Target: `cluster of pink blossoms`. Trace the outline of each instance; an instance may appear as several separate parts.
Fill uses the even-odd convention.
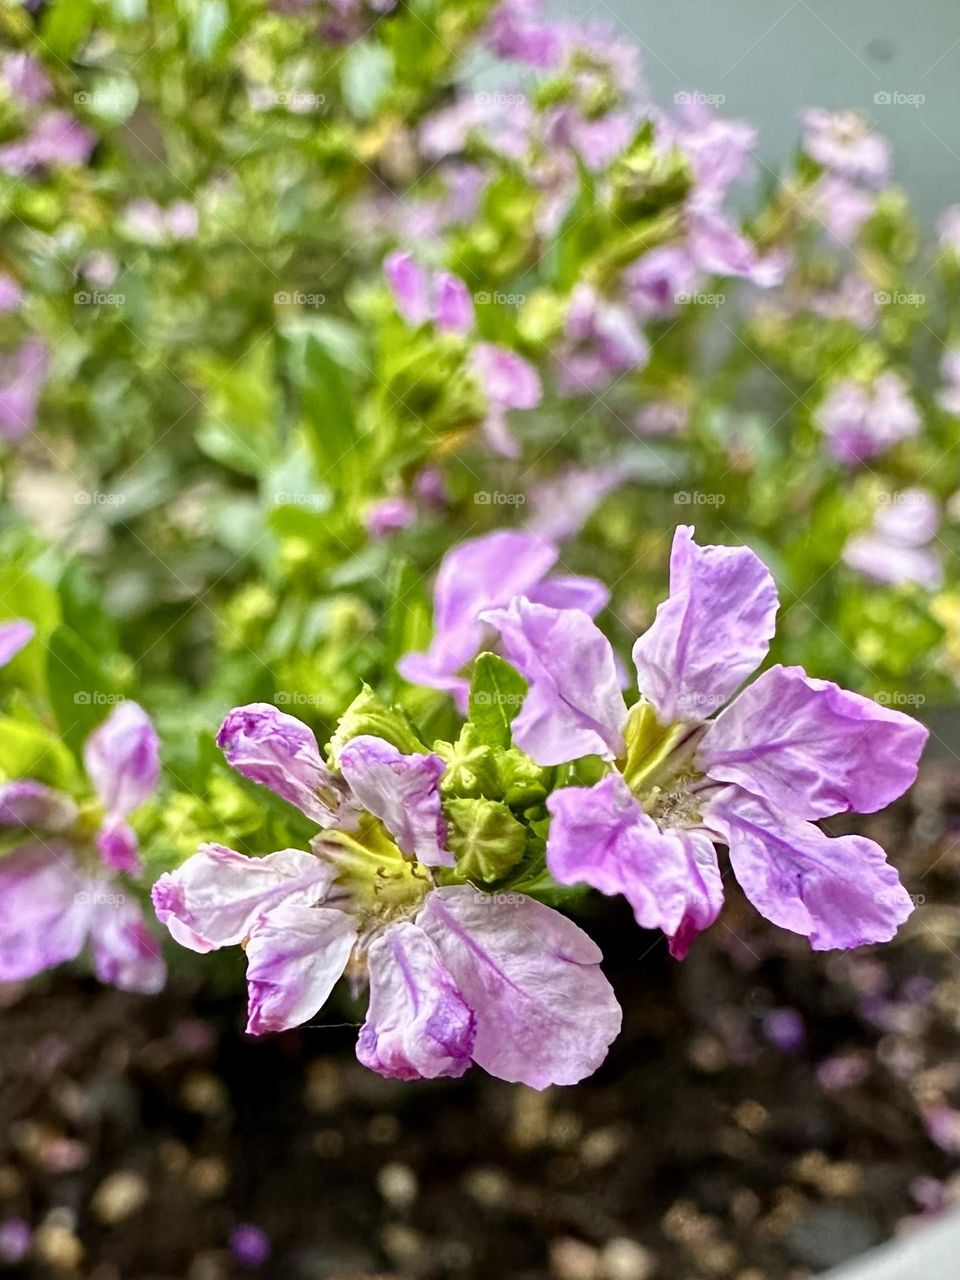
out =
[[[499,532],[463,544],[447,555],[436,580],[434,639],[429,652],[404,659],[404,674],[450,692],[465,706],[468,666],[479,650],[497,645],[528,686],[512,722],[513,748],[545,777],[546,867],[554,884],[587,886],[627,898],[641,926],[662,929],[680,959],[723,909],[724,871],[715,846],[728,848],[730,869],[747,897],[771,922],[808,937],[815,949],[846,948],[889,940],[913,906],[881,847],[861,835],[827,836],[815,822],[832,814],[875,811],[899,796],[913,781],[927,731],[912,718],[793,668],[773,666],[740,688],[767,654],[778,606],[775,584],[763,563],[746,547],[698,546],[689,527],[679,527],[674,540],[669,597],[633,648],[640,697],[627,706],[621,665],[591,616],[604,605],[603,588],[589,579],[551,577],[557,550],[533,533]],[[356,1051],[361,1061],[382,1074],[405,1080],[460,1075],[474,1062],[496,1076],[536,1087],[575,1082],[596,1069],[619,1030],[621,1010],[602,971],[600,949],[575,923],[521,889],[523,867],[476,884],[455,856],[448,779],[450,751],[408,749],[370,732],[332,742],[326,757],[307,725],[267,704],[252,704],[229,713],[217,738],[231,767],[295,805],[320,828],[309,851],[289,848],[257,858],[212,843],[156,883],[153,893],[157,915],[178,942],[200,953],[238,944],[246,949],[251,1033],[288,1029],[314,1018],[343,974],[370,996]],[[578,784],[576,769],[591,759],[594,782]]]

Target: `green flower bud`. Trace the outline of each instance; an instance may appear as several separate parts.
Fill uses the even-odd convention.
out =
[[[495,800],[467,798],[454,798],[445,802],[444,811],[448,824],[447,844],[456,857],[458,874],[472,881],[494,882],[502,878],[523,858],[526,847],[527,830],[504,803]]]
[[[372,735],[385,740],[405,754],[422,753],[426,750],[405,713],[399,708],[386,703],[365,683],[361,691],[339,719],[337,728],[328,745],[328,757],[333,765],[338,765],[340,753],[347,742],[361,735]]]

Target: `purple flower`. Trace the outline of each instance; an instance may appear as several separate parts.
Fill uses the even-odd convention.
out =
[[[453,866],[445,841],[439,786],[443,763],[433,755],[404,755],[375,736],[349,739],[338,757],[352,801],[343,811],[348,827],[326,832],[314,841],[315,855],[288,849],[257,860],[217,845],[205,846],[176,871],[160,878],[153,892],[158,917],[180,943],[200,952],[243,942],[247,953],[250,1034],[284,1030],[316,1017],[345,970],[367,977],[371,998],[356,1050],[360,1061],[385,1076],[404,1080],[461,1075],[474,1061],[496,1076],[536,1087],[575,1082],[596,1069],[619,1029],[620,1011],[599,966],[600,951],[577,927],[556,912],[520,894],[488,896],[463,883],[437,887],[430,866]],[[251,715],[254,709],[243,707],[227,718]]]
[[[96,142],[95,135],[66,111],[51,111],[41,117],[29,134],[18,140],[0,147],[0,169],[12,175],[20,175],[38,167],[76,167],[86,163]]]
[[[25,620],[14,619],[0,622],[0,666],[6,665],[33,638],[35,631],[33,624]]]
[[[382,499],[372,505],[364,514],[364,526],[371,537],[378,540],[388,537],[395,533],[411,527],[416,523],[416,511],[407,499],[399,495]]]
[[[15,351],[0,357],[0,435],[11,441],[19,439],[33,428],[40,396],[47,374],[49,353],[45,343],[38,338],[27,338]]]
[[[960,256],[960,203],[948,207],[941,216],[938,222],[939,243],[942,248]]]
[[[7,91],[19,104],[27,106],[35,105],[48,99],[52,91],[50,83],[41,63],[31,55],[25,52],[9,53],[3,61],[1,74]]]
[[[564,326],[564,339],[556,354],[559,384],[564,392],[571,394],[600,391],[628,370],[642,368],[649,358],[649,345],[626,307],[604,300],[591,285],[581,283],[576,286],[571,296]]]
[[[778,603],[774,583],[763,563],[747,548],[697,547],[689,527],[679,527],[673,543],[669,597],[633,650],[642,699],[628,712],[615,687],[613,649],[587,616],[574,610],[552,611],[518,599],[507,609],[483,616],[503,632],[508,656],[531,686],[513,725],[514,741],[538,763],[554,765],[590,753],[616,762],[616,770],[592,787],[567,787],[549,796],[548,868],[559,883],[586,883],[627,896],[641,925],[662,927],[679,956],[720,911],[722,894],[713,843],[728,844],[732,869],[748,898],[770,921],[808,936],[814,948],[850,947],[889,939],[913,908],[880,846],[860,836],[826,837],[813,820],[844,812],[873,812],[911,786],[927,733],[911,718],[793,668],[771,667],[734,698],[734,693],[767,653]]]
[[[217,735],[217,743],[224,752],[229,764],[246,778],[269,788],[322,827],[336,825],[344,799],[344,787],[323,761],[314,733],[298,719],[262,702],[234,709],[225,719]]]
[[[746,278],[756,285],[766,288],[781,283],[786,271],[786,257],[781,253],[773,252],[762,258],[754,244],[741,233],[726,216],[711,208],[693,208],[687,213],[687,248],[696,266],[704,273]]]
[[[916,435],[921,425],[920,414],[902,378],[893,371],[880,374],[869,386],[849,378],[839,382],[831,388],[817,410],[816,421],[826,437],[828,450],[841,463],[850,466],[866,461],[884,452],[900,441]]]
[[[269,1260],[271,1250],[269,1237],[266,1232],[254,1224],[245,1223],[237,1225],[231,1232],[229,1240],[231,1252],[242,1265],[253,1268],[259,1267]]]
[[[861,181],[872,187],[881,187],[889,180],[891,161],[891,148],[888,140],[872,130],[866,117],[855,111],[832,112],[822,109],[812,109],[804,112],[802,117],[804,125],[803,147],[807,154],[830,172],[853,181]]]
[[[481,426],[490,446],[498,452],[509,457],[519,456],[519,450],[507,424],[507,411],[514,409],[528,409],[536,407],[542,399],[542,388],[538,374],[531,364],[510,350],[488,343],[477,343],[472,350],[469,364],[487,399],[487,413]]]
[[[490,15],[486,30],[486,38],[494,52],[501,58],[517,60],[539,68],[551,68],[557,63],[561,50],[561,44],[555,24],[543,21],[541,0],[502,0]]]
[[[631,307],[640,320],[664,318],[673,314],[677,306],[697,290],[702,275],[685,247],[668,245],[654,249],[637,259],[626,271],[624,279]]]
[[[757,138],[757,130],[745,121],[724,119],[718,116],[694,94],[678,95],[688,100],[681,104],[679,124],[662,124],[660,134],[662,144],[672,143],[682,150],[692,170],[695,184],[691,200],[701,207],[719,204],[730,186],[749,171],[749,159]]]
[[[0,981],[21,980],[78,956],[87,941],[91,944],[94,970],[100,980],[127,990],[154,992],[162,988],[166,971],[155,942],[146,928],[137,902],[126,894],[115,872],[137,869],[137,840],[124,818],[155,790],[159,768],[157,739],[149,719],[138,705],[126,701],[90,736],[85,748],[85,762],[104,815],[92,841],[100,858],[91,857],[90,842],[73,799],[28,778],[0,786],[0,826],[27,831],[31,838],[0,861]]]
[[[429,274],[408,252],[396,251],[388,255],[384,263],[384,270],[398,310],[409,325],[418,326],[431,320],[439,330],[465,335],[472,327],[474,318],[472,301],[466,285],[457,276],[444,272]]]
[[[812,211],[833,238],[843,244],[849,244],[853,242],[865,221],[872,215],[876,205],[876,195],[872,192],[862,190],[844,179],[831,174],[824,174],[811,190]]]
[[[434,589],[434,637],[426,653],[410,653],[401,658],[397,670],[410,682],[451,692],[460,708],[465,710],[469,683],[460,673],[493,633],[479,618],[484,611],[507,605],[516,594],[541,599],[545,590],[552,592],[552,604],[571,603],[593,615],[601,609],[608,599],[605,588],[594,579],[573,576],[544,582],[558,559],[558,549],[549,542],[526,532],[498,531],[462,542],[446,554],[439,568]]]
[[[527,529],[537,536],[555,542],[565,541],[577,534],[606,496],[617,488],[627,477],[627,468],[617,462],[591,469],[576,465],[571,465],[549,479],[531,486],[528,495],[532,510],[526,524]]]
[[[868,530],[849,539],[843,550],[843,559],[850,567],[877,582],[893,584],[912,582],[928,590],[937,590],[942,584],[943,575],[941,564],[932,544],[939,528],[940,518],[938,505],[926,490],[912,489],[892,495],[889,501],[879,507]]]
[[[23,297],[23,292],[17,281],[11,276],[4,272],[0,272],[0,314],[8,314],[19,310]]]

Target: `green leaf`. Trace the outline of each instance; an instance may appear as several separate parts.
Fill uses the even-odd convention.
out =
[[[389,50],[382,45],[373,41],[360,41],[353,45],[343,59],[341,74],[341,83],[344,97],[351,112],[360,119],[368,119],[374,116],[380,103],[393,81],[394,69],[393,59]]]
[[[69,628],[61,626],[49,638],[47,656],[47,678],[53,710],[64,741],[78,756],[85,740],[122,698],[114,680],[100,663],[94,650],[89,647]]]
[[[480,741],[491,746],[505,748],[511,746],[511,725],[522,704],[527,688],[526,682],[507,662],[492,653],[484,652],[475,660],[469,698],[469,720],[476,730]]]
[[[30,723],[4,715],[0,720],[0,773],[8,779],[32,778],[54,787],[66,789],[76,784],[77,768],[73,757],[57,735],[38,723]]]
[[[315,333],[296,334],[292,365],[292,372],[300,394],[300,407],[307,443],[312,455],[319,480],[335,487],[345,487],[356,460],[352,457],[358,437],[353,405],[354,399],[348,387],[344,369],[337,361],[322,338]]]
[[[93,0],[55,0],[46,8],[42,30],[42,39],[47,48],[62,59],[69,59],[85,38],[91,26],[94,10]]]

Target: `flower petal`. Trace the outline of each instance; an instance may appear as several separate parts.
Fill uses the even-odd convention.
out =
[[[913,783],[928,731],[913,718],[828,682],[807,676],[802,668],[776,665],[763,673],[727,707],[708,729],[698,748],[697,763],[712,779],[735,784],[771,803],[777,810],[800,818],[813,819],[843,812],[874,812],[898,797]]]
[[[462,1076],[471,1064],[476,1020],[443,963],[435,945],[421,928],[407,922],[392,925],[370,945],[367,953],[370,981],[370,997],[367,1015],[356,1045],[359,1062],[384,1076],[404,1080]]]
[[[576,575],[556,575],[537,584],[525,593],[530,601],[556,609],[578,609],[593,618],[609,603],[610,592],[604,583],[592,577]]]
[[[135,832],[122,818],[113,817],[106,820],[96,834],[96,844],[105,865],[115,870],[130,873],[138,872],[140,866],[138,841]]]
[[[434,318],[437,328],[445,331],[464,335],[471,329],[474,321],[473,305],[470,293],[464,281],[458,277],[446,272],[438,272],[434,279]]]
[[[778,815],[766,803],[732,786],[711,801],[703,817],[729,846],[732,869],[747,897],[762,915],[777,925],[808,937],[814,950],[846,949],[890,940],[913,910],[911,901],[880,845],[858,834],[830,838],[812,823]]]
[[[645,928],[661,928],[671,940],[671,954],[683,959],[695,937],[715,920],[723,904],[723,891],[713,844],[705,833],[674,830],[662,831],[636,800],[619,774],[612,773],[592,787],[570,787],[557,790],[546,800],[551,817],[546,854],[549,873],[561,884],[588,884],[607,895],[622,894],[631,905],[638,923]]]
[[[654,706],[662,723],[705,720],[723,705],[767,654],[779,600],[773,578],[761,560],[748,547],[697,546],[691,526],[679,526],[675,532],[670,565],[670,596],[658,609],[653,625],[636,641],[633,651],[640,690]]]
[[[357,918],[334,908],[312,907],[288,901],[260,919],[247,945],[248,1018],[247,1033],[257,1035],[272,1031],[283,1031],[302,1024],[319,1012],[343,973],[357,937]]]
[[[396,251],[387,256],[384,262],[384,271],[398,311],[409,325],[418,326],[430,319],[431,309],[429,276],[408,252]]]
[[[454,867],[454,856],[445,848],[446,828],[442,813],[439,782],[445,768],[443,760],[435,754],[403,754],[395,746],[373,735],[361,735],[348,741],[340,753],[339,764],[352,793],[361,806],[382,820],[403,853],[414,854],[424,865]]]
[[[507,604],[515,595],[524,593],[547,574],[557,559],[557,549],[544,539],[518,531],[500,530],[459,544],[445,555],[438,571],[434,593],[434,637],[428,652],[406,654],[397,665],[400,673],[411,682],[465,695],[468,684],[456,674],[477,655],[489,631],[479,620],[481,611]]]
[[[622,730],[627,714],[611,645],[587,615],[576,609],[557,610],[520,597],[508,608],[484,612],[481,619],[498,629],[507,658],[520,671],[530,686],[520,711],[513,722],[514,741],[540,765],[554,765],[592,754],[614,757],[624,750]]]
[[[300,720],[266,703],[254,703],[236,708],[228,714],[218,732],[217,741],[230,765],[245,777],[268,788],[323,827],[335,825],[344,799],[342,785],[323,761],[314,733]]]
[[[33,637],[35,633],[35,629],[32,623],[24,620],[16,619],[0,623],[0,666],[6,665]]]
[[[52,832],[61,832],[71,826],[78,816],[77,807],[71,798],[62,793],[30,779],[23,779],[0,785],[0,826],[29,828]]]
[[[159,942],[147,928],[138,903],[122,894],[111,892],[109,885],[104,884],[102,899],[95,901],[95,915],[91,935],[94,970],[99,981],[126,991],[154,994],[161,990],[166,980],[166,968]]]
[[[77,873],[72,848],[64,841],[52,841],[48,844],[34,843],[24,845],[0,859],[0,981],[9,982],[22,980],[76,957],[83,947],[89,927],[90,911],[87,879]]]
[[[136,702],[126,701],[119,704],[87,740],[84,747],[84,764],[104,807],[111,814],[123,816],[142,804],[155,790],[159,777],[159,740],[150,718]]]
[[[556,911],[520,894],[485,896],[469,886],[452,886],[431,892],[416,921],[435,944],[461,995],[477,1017],[473,1060],[495,1077],[541,1089],[551,1084],[574,1084],[597,1069],[620,1028],[621,1013],[612,989],[600,969],[601,951],[583,931]]]
[[[153,886],[152,897],[157,917],[179,944],[201,953],[241,942],[249,934],[258,917],[288,901],[308,906],[323,901],[334,876],[333,868],[312,854],[291,848],[253,859],[219,844],[207,844],[173,872],[162,875]]]

